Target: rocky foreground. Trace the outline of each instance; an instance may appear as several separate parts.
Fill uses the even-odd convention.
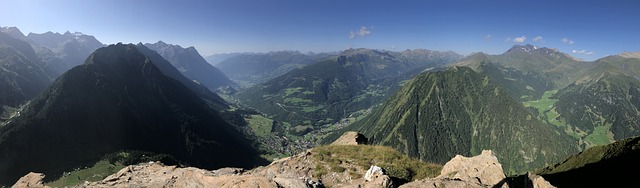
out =
[[[75,187],[259,187],[263,188],[292,187],[296,188],[301,187],[403,187],[411,188],[422,187],[509,187],[501,165],[494,154],[489,150],[484,150],[480,155],[473,157],[456,156],[443,166],[439,176],[410,182],[400,185],[396,177],[389,176],[384,169],[377,166],[371,166],[368,170],[358,169],[354,172],[331,172],[319,175],[317,166],[320,161],[314,158],[313,149],[294,156],[277,160],[266,166],[246,171],[239,168],[224,168],[212,171],[189,167],[185,168],[164,165],[157,162],[152,162],[128,166],[99,182],[86,182]],[[42,182],[44,175],[36,173],[30,173],[18,181],[13,187],[46,187]],[[530,173],[529,180],[523,185],[516,186],[539,187],[554,187],[541,177]],[[333,144],[352,144],[363,143],[361,135],[353,133],[343,135],[353,138],[358,138],[359,142],[337,142]],[[362,172],[363,176],[358,178],[357,174]],[[343,141],[350,139],[342,137]]]

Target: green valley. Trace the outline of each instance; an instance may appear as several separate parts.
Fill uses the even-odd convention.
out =
[[[477,73],[466,67],[452,67],[445,71],[429,72],[421,74],[410,81],[380,107],[364,119],[349,126],[346,130],[355,130],[363,133],[375,144],[390,146],[402,152],[425,161],[440,163],[446,162],[450,157],[457,154],[468,155],[477,155],[484,149],[492,149],[502,163],[506,173],[515,174],[538,168],[548,163],[557,162],[570,154],[578,151],[577,142],[565,133],[556,131],[553,126],[549,126],[535,118],[533,114],[519,102],[508,95],[506,91],[492,81],[488,76]]]
[[[365,49],[350,49],[339,54],[300,68],[294,69],[287,73],[266,82],[241,91],[237,96],[242,104],[254,108],[262,113],[267,114],[269,118],[292,125],[284,128],[292,134],[301,136],[313,131],[318,131],[323,126],[331,125],[359,111],[368,109],[384,100],[390,94],[399,88],[400,83],[427,69],[431,70],[435,67],[440,67],[456,61],[460,56],[451,52],[440,52],[425,50],[410,50],[399,52]]]
[[[606,124],[594,127],[594,130],[588,132],[576,127],[570,125],[561,120],[560,114],[556,110],[555,105],[558,99],[552,97],[559,91],[557,90],[545,91],[541,99],[537,100],[523,102],[524,107],[533,107],[537,112],[538,118],[549,125],[556,126],[560,130],[578,140],[580,144],[587,148],[600,145],[605,145],[614,142],[613,133],[610,132],[611,124]],[[600,122],[604,122],[604,118],[600,117],[599,116]]]

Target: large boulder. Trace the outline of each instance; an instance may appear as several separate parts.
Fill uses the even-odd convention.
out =
[[[363,145],[368,143],[368,138],[367,138],[362,134],[357,132],[349,131],[350,132],[345,132],[344,134],[331,144],[332,145]]]
[[[537,188],[556,188],[556,187],[552,185],[541,176],[535,174],[529,173],[527,174],[529,182],[530,180],[531,186],[529,187]],[[530,186],[526,186],[528,187]]]
[[[426,179],[420,180],[401,185],[400,188],[447,188],[451,187],[462,188],[487,188],[479,184],[476,184],[472,182],[468,182],[460,180],[450,179],[444,179],[428,178]]]
[[[435,178],[429,178],[408,183],[399,187],[407,188],[430,187],[466,187],[470,188],[481,187],[508,187],[506,180],[506,176],[503,171],[501,165],[498,161],[496,156],[489,150],[483,150],[480,155],[473,157],[466,157],[459,155],[456,156],[444,165],[440,175]]]
[[[489,150],[483,150],[480,155],[472,157],[466,157],[459,155],[457,155],[443,166],[441,173],[442,174],[436,178],[441,178],[458,179],[464,181],[468,181],[491,187],[500,183],[506,178],[501,165],[498,161],[497,157]]]
[[[31,172],[19,179],[12,187],[13,188],[47,188],[49,187],[44,185],[42,180],[44,179],[45,175],[41,173],[37,173]]]

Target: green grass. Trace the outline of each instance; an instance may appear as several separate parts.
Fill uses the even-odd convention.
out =
[[[98,181],[102,180],[106,177],[117,172],[125,167],[119,163],[112,164],[105,160],[101,160],[89,168],[76,170],[65,175],[59,179],[52,182],[46,183],[47,186],[56,187],[65,187],[70,186],[77,185],[86,181]]]
[[[557,93],[558,90],[549,90],[551,91],[546,91],[543,95],[540,100],[527,101],[523,103],[525,107],[527,107],[531,106],[537,109],[542,112],[544,112],[544,111],[552,108],[554,104],[559,100],[555,99],[551,99],[550,97]]]
[[[284,90],[285,94],[285,97],[287,97],[292,94],[299,92],[304,88],[301,87],[298,87],[294,88],[287,88]]]
[[[524,95],[519,98],[522,100],[531,100],[533,97],[530,95]]]
[[[320,106],[308,106],[302,107],[302,111],[305,112],[312,112],[320,110],[324,108],[324,106],[322,105],[318,105]]]
[[[288,97],[290,98],[285,98],[284,101],[286,103],[294,104],[305,103],[309,103],[313,101],[309,99],[298,98],[296,97]]]
[[[588,147],[608,144],[614,142],[613,133],[610,131],[611,125],[596,126],[594,130],[590,133],[580,130],[577,128],[559,121],[560,114],[556,110],[553,105],[559,100],[550,98],[552,96],[557,93],[558,90],[551,90],[545,92],[541,98],[542,99],[536,100],[523,102],[524,107],[533,107],[537,109],[540,114],[539,119],[549,124],[553,125],[562,129],[569,135],[578,140],[580,140],[586,143]],[[594,122],[594,124],[601,124],[606,121],[601,116],[599,122]],[[593,113],[592,113],[594,115],[598,115]]]
[[[538,100],[526,101],[522,103],[526,107],[533,107],[537,109],[540,114],[538,118],[544,122],[548,124],[553,125],[563,130],[568,135],[578,140],[582,140],[584,135],[577,131],[575,131],[573,127],[564,123],[559,120],[560,114],[556,110],[553,105],[559,100],[550,98],[559,91],[557,90],[551,90],[545,92],[542,97]]]
[[[270,135],[271,133],[272,128],[273,124],[273,120],[264,117],[259,115],[252,115],[247,118],[245,118],[250,128],[252,129],[256,136],[263,137]]]
[[[604,145],[615,142],[614,136],[612,132],[610,131],[611,129],[612,124],[610,123],[606,123],[606,119],[600,115],[594,112],[593,112],[591,108],[588,108],[586,112],[598,118],[595,122],[592,122],[593,125],[597,125],[594,128],[594,129],[591,134],[586,135],[585,139],[587,143],[588,143],[590,147],[593,146]]]
[[[542,97],[538,100],[528,101],[523,102],[524,107],[533,107],[537,109],[540,115],[539,119],[547,123],[563,129],[564,129],[566,133],[574,137],[575,138],[579,139],[579,136],[568,126],[558,120],[560,114],[555,110],[554,105],[558,100],[557,99],[553,99],[550,97],[557,93],[558,90],[551,90],[545,92]]]
[[[604,126],[597,126],[595,127],[593,132],[585,137],[585,140],[590,143],[591,146],[604,145],[614,142],[616,140],[613,138],[613,134],[610,130],[612,124],[608,124]]]
[[[404,179],[410,181],[422,179],[429,177],[434,177],[440,174],[442,168],[439,164],[426,163],[419,160],[411,158],[389,147],[383,146],[357,145],[329,145],[315,148],[312,151],[314,158],[320,161],[315,167],[316,174],[325,174],[329,171],[336,172],[342,172],[347,171],[353,176],[358,176],[355,169],[349,168],[345,168],[343,164],[350,164],[358,166],[362,169],[367,170],[372,165],[376,165],[382,167],[390,176]]]

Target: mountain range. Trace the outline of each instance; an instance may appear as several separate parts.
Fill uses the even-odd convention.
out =
[[[639,101],[634,97],[639,93],[637,73],[640,60],[623,55],[606,57],[593,62],[580,61],[556,50],[529,45],[521,46],[517,45],[501,55],[474,54],[461,60],[448,70],[424,73],[414,78],[367,117],[349,126],[344,130],[357,130],[370,137],[374,143],[393,147],[409,155],[429,161],[442,163],[453,155],[461,153],[475,155],[482,149],[493,149],[502,162],[506,172],[513,175],[554,163],[575,152],[591,147],[608,144],[618,140],[638,135],[636,125],[640,124],[637,118]],[[332,140],[337,133],[325,139]],[[473,69],[468,69],[459,66],[467,66]]]
[[[262,83],[284,74],[290,71],[316,62],[321,59],[328,57],[330,54],[326,53],[314,54],[304,54],[297,51],[276,51],[278,52],[260,53],[252,53],[238,54],[228,58],[215,65],[237,83],[244,87],[247,87]]]
[[[234,86],[233,82],[227,78],[225,74],[218,69],[207,62],[198,52],[194,47],[182,48],[181,46],[169,44],[159,41],[153,44],[146,43],[145,46],[159,53],[163,58],[167,60],[186,77],[208,88],[209,90],[214,91],[221,87],[227,87]]]
[[[12,116],[16,108],[25,103],[30,99],[36,96],[50,84],[53,78],[47,74],[44,63],[37,57],[36,53],[29,44],[21,40],[16,39],[0,31],[0,111],[2,114],[0,123]]]
[[[229,58],[234,57],[239,55],[248,54],[252,54],[254,53],[246,52],[240,52],[236,53],[221,53],[209,55],[204,57],[206,61],[210,64],[214,66],[218,65],[219,63]]]
[[[104,46],[104,45],[93,36],[77,32],[72,33],[68,31],[62,34],[50,32],[42,33],[43,34],[29,33],[26,37],[26,41],[31,43],[34,48],[42,58],[48,65],[56,70],[53,77],[57,77],[66,71],[74,67],[83,63],[87,56],[97,49]]]
[[[540,120],[563,131],[575,138],[583,148],[606,144],[632,136],[638,136],[637,127],[640,123],[637,108],[640,104],[634,95],[638,90],[638,67],[640,62],[633,52],[627,52],[619,55],[609,56],[590,62],[578,60],[556,50],[532,45],[516,45],[506,52],[498,55],[475,54],[460,61],[457,65],[468,66],[490,77],[506,90],[514,98],[522,101],[524,105],[532,110]]]
[[[467,155],[478,155],[483,149],[489,149],[496,153],[508,174],[515,174],[525,172],[547,164],[557,162],[568,155],[579,151],[574,140],[563,132],[559,132],[537,120],[520,102],[510,97],[505,90],[496,84],[487,76],[476,72],[466,67],[453,67],[443,71],[422,73],[414,78],[374,112],[362,120],[353,124],[349,129],[356,130],[371,138],[369,142],[393,147],[404,153],[429,162],[444,163],[456,154]]]
[[[475,70],[481,62],[490,62],[505,67],[514,69],[526,73],[533,73],[538,74],[543,77],[554,83],[554,88],[561,88],[566,86],[583,75],[586,69],[590,67],[592,63],[579,60],[567,54],[554,49],[543,47],[539,47],[530,44],[526,45],[515,45],[504,53],[496,55],[489,55],[481,52],[472,55],[457,63],[458,66],[469,66]]]
[[[333,123],[357,111],[365,110],[379,103],[389,94],[395,91],[402,80],[408,79],[421,71],[443,66],[456,60],[462,56],[451,52],[441,52],[422,50],[396,52],[365,49],[350,49],[336,55],[292,71],[263,83],[244,90],[237,95],[243,103],[271,116],[276,120],[288,122],[297,129],[296,134],[303,134],[314,128],[311,127]]]
[[[248,167],[260,163],[256,151],[238,130],[227,122],[195,93],[182,83],[163,74],[149,57],[140,52],[135,45],[116,44],[97,50],[88,57],[84,64],[71,69],[60,77],[48,88],[21,110],[17,116],[11,119],[0,128],[0,171],[2,184],[13,182],[19,177],[30,171],[46,172],[54,177],[79,166],[93,163],[106,154],[126,150],[138,150],[171,155],[184,164],[208,169],[226,166]]]
[[[104,45],[91,36],[82,34],[78,32],[74,33],[67,32],[63,34],[49,32],[41,34],[30,33],[26,37],[17,27],[0,27],[1,39],[3,45],[0,47],[3,52],[0,58],[2,68],[0,89],[3,93],[0,96],[0,123],[15,115],[21,106],[44,90],[55,79],[67,70],[82,63],[86,57],[96,49]]]
[[[555,105],[555,109],[559,115],[558,119],[563,120],[575,134],[596,137],[598,143],[608,143],[634,136],[640,135],[640,89],[640,82],[638,74],[640,70],[640,59],[634,58],[626,58],[619,56],[610,56],[595,61],[593,65],[584,76],[568,86],[559,90],[555,96],[558,101]],[[586,144],[594,145],[591,143],[587,142]]]
[[[215,66],[207,62],[194,47],[185,48],[165,42],[104,45],[94,37],[77,32],[31,34],[25,35],[16,27],[1,27],[0,35],[0,185],[11,183],[29,171],[46,172],[50,181],[72,170],[129,153],[167,156],[177,164],[210,169],[227,166],[251,167],[265,163],[261,158],[278,157],[311,148],[318,139],[331,140],[345,131],[356,130],[370,138],[369,143],[392,147],[408,156],[424,161],[442,164],[456,155],[478,155],[485,149],[491,149],[508,175],[516,175],[535,170],[555,185],[571,187],[572,176],[596,178],[593,174],[608,178],[614,176],[598,174],[598,169],[612,171],[632,162],[640,132],[640,55],[636,52],[628,52],[586,62],[554,49],[529,45],[516,45],[501,54],[476,53],[465,57],[454,53],[423,50],[390,51],[360,48],[328,53],[301,53],[297,51],[231,54]],[[349,159],[337,163],[348,165]],[[224,93],[224,99],[215,92]],[[329,166],[332,171],[340,168]]]

